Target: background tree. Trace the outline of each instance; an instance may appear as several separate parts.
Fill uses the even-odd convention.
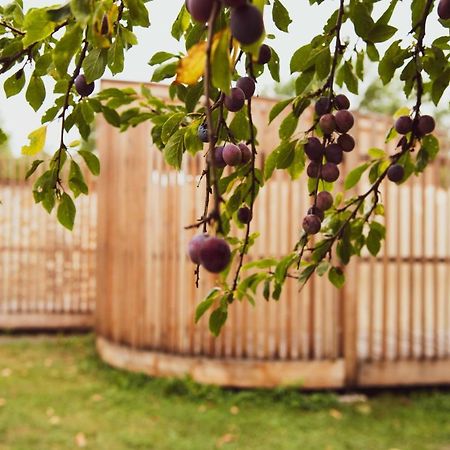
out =
[[[114,75],[124,68],[124,52],[138,43],[133,28],[150,26],[145,0],[73,0],[60,6],[25,9],[21,0],[17,0],[0,9],[0,72],[10,75],[3,85],[8,98],[23,91],[31,107],[38,111],[47,95],[43,77],[53,79],[54,105],[42,114],[43,126],[31,133],[22,153],[35,156],[45,146],[46,124],[58,120],[60,127],[60,142],[51,159],[49,168],[34,182],[33,196],[49,213],[56,207],[58,220],[70,230],[74,225],[75,213],[74,197],[88,192],[78,163],[70,156],[77,151],[94,175],[100,172],[98,157],[77,142],[67,143],[66,133],[76,127],[83,140],[88,140],[96,114],[102,114],[108,123],[123,130],[149,120],[153,123],[152,137],[167,163],[180,170],[183,158],[204,151],[205,167],[201,175],[205,196],[203,217],[187,228],[198,228],[202,232],[190,243],[189,253],[194,265],[197,285],[201,268],[220,274],[217,284],[197,309],[197,320],[211,307],[210,330],[217,335],[227,317],[229,307],[236,299],[252,301],[258,288],[266,299],[279,299],[286,277],[297,278],[301,286],[315,273],[326,275],[339,288],[345,281],[343,267],[364,248],[376,256],[386,231],[379,219],[384,210],[380,202],[379,188],[386,179],[399,184],[422,172],[439,151],[439,142],[433,135],[435,120],[421,111],[425,97],[437,104],[450,82],[449,45],[450,1],[411,0],[411,33],[402,40],[391,19],[399,1],[392,0],[380,16],[374,13],[375,0],[341,0],[321,32],[308,43],[295,51],[289,63],[296,93],[272,107],[270,121],[285,112],[279,130],[280,145],[271,152],[262,169],[255,166],[259,134],[253,123],[252,100],[257,80],[265,70],[279,82],[279,57],[269,43],[277,37],[265,34],[264,11],[268,11],[280,33],[295,25],[281,0],[189,0],[179,3],[181,9],[170,30],[174,37],[185,42],[186,51],[180,55],[158,50],[149,61],[155,68],[152,81],[172,80],[169,90],[173,105],[158,99],[144,86],[139,94],[129,89],[107,89],[93,96],[94,84],[108,67]],[[373,62],[384,85],[399,77],[409,103],[399,112],[386,140],[396,139],[396,151],[390,155],[379,149],[370,149],[368,161],[352,170],[344,180],[345,193],[332,193],[340,174],[339,166],[346,152],[352,151],[356,143],[349,133],[355,123],[348,98],[338,92],[342,87],[356,95],[365,76],[364,63],[366,56]],[[250,228],[258,192],[269,181],[275,170],[286,170],[294,180],[306,169],[311,204],[299,229],[299,240],[290,253],[280,260],[268,258],[245,264],[245,256],[259,235]],[[429,45],[425,41],[427,25],[436,6],[444,34]],[[348,193],[365,175],[369,178],[370,188],[356,197]],[[312,124],[301,121],[302,113],[312,104],[315,112]],[[229,235],[232,221],[243,231],[236,236]],[[27,175],[32,174],[43,160],[36,160]],[[389,43],[383,56],[379,51],[379,43]],[[348,39],[342,31],[344,25],[352,30]],[[232,167],[231,175],[223,176],[224,166]],[[326,0],[310,0],[310,4],[319,4]]]

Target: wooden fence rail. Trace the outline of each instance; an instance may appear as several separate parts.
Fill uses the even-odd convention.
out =
[[[95,181],[85,173],[91,192],[89,197],[77,198],[76,203],[78,212],[74,232],[69,232],[58,224],[54,214],[49,216],[40,205],[35,205],[32,193],[32,181],[41,173],[42,167],[30,181],[25,181],[25,175],[30,166],[30,159],[0,159],[0,252],[0,329],[55,329],[92,327],[96,290],[96,234],[97,198]]]
[[[266,302],[259,295],[256,308],[245,302],[232,305],[228,322],[218,339],[211,337],[205,319],[195,326],[193,320],[195,307],[213,283],[213,277],[202,272],[200,289],[194,289],[193,266],[186,256],[186,246],[193,233],[182,229],[201,216],[204,192],[196,187],[203,167],[203,157],[187,158],[178,174],[165,164],[159,151],[151,147],[149,125],[143,125],[122,135],[102,122],[99,128],[99,147],[104,171],[99,184],[99,241],[97,315],[98,348],[104,359],[117,366],[158,375],[189,374],[199,381],[238,386],[272,386],[284,383],[301,382],[309,388],[420,383],[450,383],[450,223],[449,160],[444,157],[426,171],[425,176],[412,179],[400,187],[384,183],[381,194],[386,207],[387,239],[379,258],[372,258],[366,254],[347,268],[347,285],[342,291],[336,291],[327,280],[315,277],[300,294],[295,280],[289,280],[279,302]],[[281,256],[290,250],[298,239],[301,220],[309,204],[304,178],[292,183],[282,171],[262,189],[257,201],[253,229],[262,232],[249,257]],[[390,125],[386,118],[358,115],[354,132],[359,147],[346,162],[347,169],[361,160],[369,147],[386,148],[384,137]],[[258,165],[262,166],[267,150],[276,147],[278,121],[267,127],[267,116],[273,102],[260,100],[255,102],[255,122],[260,125]],[[165,93],[162,87],[152,86],[161,96]]]

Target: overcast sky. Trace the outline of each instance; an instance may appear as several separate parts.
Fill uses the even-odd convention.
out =
[[[149,81],[152,71],[147,62],[156,51],[162,50],[176,52],[182,49],[182,45],[170,36],[170,28],[184,0],[154,0],[148,4],[152,26],[148,29],[136,28],[139,44],[126,55],[125,71],[115,78],[142,82]],[[290,55],[300,46],[309,42],[322,29],[323,23],[338,6],[338,0],[328,0],[319,5],[310,6],[308,0],[283,0],[293,20],[289,34],[283,33],[274,28],[269,17],[266,21],[267,32],[275,34],[278,38],[270,43],[280,54],[282,83],[289,79],[289,63]],[[11,146],[16,154],[20,151],[21,146],[25,143],[28,133],[40,126],[40,117],[47,106],[51,105],[50,98],[37,114],[28,106],[21,95],[6,100],[2,88],[0,94],[0,124],[11,137]],[[393,19],[393,24],[399,28],[398,36],[403,37],[407,35],[411,27],[409,9],[410,1],[399,3],[397,12]],[[435,10],[429,20],[427,42],[432,41],[438,35],[443,33],[443,29],[437,20]],[[49,129],[48,142],[48,151],[55,151],[57,144],[57,123]],[[36,1],[24,0],[24,4],[29,7],[36,5],[42,6],[55,4],[55,1]],[[272,83],[269,78],[265,77],[260,84],[265,90],[270,89]],[[377,3],[377,11],[381,11],[387,7],[389,0],[383,0]],[[0,87],[4,84],[5,76],[0,76]],[[8,4],[6,0],[0,0],[0,5]]]

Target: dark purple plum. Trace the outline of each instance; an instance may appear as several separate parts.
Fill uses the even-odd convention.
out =
[[[330,112],[331,108],[331,103],[329,97],[320,97],[315,104],[315,111],[316,113],[319,117],[324,115]]]
[[[222,155],[224,160],[227,165],[232,166],[236,166],[242,163],[242,152],[240,148],[236,145],[231,143],[229,143],[224,146]]]
[[[312,161],[307,167],[307,174],[309,178],[318,178],[320,173],[321,167],[321,166],[320,162]]]
[[[449,20],[450,18],[450,0],[440,0],[437,11],[438,13],[439,18],[443,20]]]
[[[341,147],[337,144],[329,144],[325,149],[325,157],[328,162],[333,162],[331,163],[339,164],[342,162],[343,158],[343,151]]]
[[[316,206],[311,206],[308,211],[308,215],[313,215],[317,216],[320,219],[321,223],[324,219],[324,212]]]
[[[351,135],[343,133],[345,134],[340,135],[337,140],[337,144],[341,147],[343,151],[347,152],[351,152],[355,147],[355,141],[354,139]]]
[[[341,110],[336,112],[335,117],[336,127],[338,131],[342,133],[346,133],[348,131],[353,127],[354,123],[354,118],[352,114],[348,111],[346,110]]]
[[[253,95],[255,91],[256,87],[255,81],[250,77],[242,77],[237,80],[236,87],[241,89],[244,93],[246,100],[250,99]]]
[[[335,117],[331,114],[329,113],[322,116],[321,117],[319,121],[319,126],[322,131],[325,135],[331,135],[336,129],[336,124]]]
[[[228,111],[232,112],[236,112],[240,110],[244,106],[245,100],[245,94],[240,88],[236,87],[232,88],[229,95],[225,95],[224,104]]]
[[[250,223],[252,219],[252,213],[249,207],[244,206],[246,207],[241,207],[238,211],[237,215],[238,219],[241,223],[246,224]]]
[[[266,44],[262,44],[259,50],[258,56],[257,63],[263,65],[263,64],[267,64],[271,59],[272,55],[272,51],[270,47]]]
[[[186,0],[186,7],[189,12],[193,18],[195,20],[202,23],[206,23],[208,21],[212,11],[214,4],[216,0]]]
[[[417,130],[419,134],[419,135],[423,136],[429,134],[433,132],[435,128],[435,121],[433,117],[428,115],[424,115],[419,118],[417,125]]]
[[[404,135],[412,131],[413,123],[412,119],[408,116],[400,116],[396,121],[394,127],[398,134]]]
[[[337,110],[348,110],[350,107],[350,102],[346,95],[340,94],[334,98],[334,105]]]
[[[222,146],[217,146],[219,147],[215,147],[214,154],[215,166],[220,169],[226,167],[227,164],[226,163],[223,158],[223,151],[224,147]]]
[[[95,85],[94,81],[88,84],[86,81],[85,74],[81,74],[76,77],[75,82],[75,87],[79,95],[83,96],[81,97],[86,97],[90,95],[94,91]]]
[[[252,160],[252,152],[249,147],[245,144],[243,143],[239,143],[238,146],[240,148],[242,155],[242,164],[245,164]]]
[[[262,14],[258,8],[250,4],[245,4],[231,10],[230,26],[233,37],[239,42],[244,45],[250,45],[257,42],[260,39],[264,32],[264,23]]]
[[[199,126],[198,131],[197,133],[200,140],[205,143],[209,142],[208,131],[207,124],[204,123]]]
[[[320,140],[318,138],[314,137],[310,137],[304,147],[305,154],[307,155],[310,160],[315,161],[321,161],[324,155],[324,147]]]
[[[247,0],[222,0],[222,3],[227,7],[237,7],[245,5],[247,2]]]
[[[321,221],[319,217],[315,215],[311,214],[308,214],[304,219],[302,224],[304,231],[308,234],[312,235],[316,234],[320,231],[321,227]]]
[[[316,205],[320,210],[325,211],[329,209],[333,206],[333,196],[327,191],[323,191],[319,193],[318,192],[317,198]]]
[[[339,169],[336,164],[330,162],[326,162],[322,167],[321,174],[322,179],[327,182],[335,182],[339,177],[340,173]]]
[[[200,248],[199,256],[201,265],[208,271],[214,273],[221,273],[228,265],[231,258],[231,253],[229,245],[225,240],[215,237],[210,237],[204,241]]]
[[[402,181],[404,177],[404,168],[399,164],[394,164],[389,167],[389,168],[387,172],[387,176],[389,180],[396,183]]]
[[[200,264],[200,250],[204,243],[209,237],[207,234],[203,234],[195,236],[191,239],[191,240],[188,245],[188,254],[192,262],[196,264]]]

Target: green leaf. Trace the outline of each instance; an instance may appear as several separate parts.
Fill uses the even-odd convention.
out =
[[[31,132],[28,136],[29,140],[29,144],[22,147],[22,154],[32,156],[42,151],[45,145],[46,139],[47,126],[43,126]]]
[[[271,58],[268,63],[268,68],[270,73],[273,80],[277,82],[280,82],[280,63],[279,56],[275,50],[271,47]]]
[[[386,52],[384,56],[380,62],[378,68],[378,72],[383,83],[385,85],[394,77],[395,71],[403,65],[405,60],[409,56],[409,51],[406,49],[402,49],[399,44],[401,42],[398,40],[393,42]]]
[[[29,170],[28,170],[26,174],[25,179],[28,179],[37,169],[44,161],[42,160],[36,160],[34,161],[33,161],[32,165]]]
[[[365,3],[359,2],[351,9],[350,17],[354,25],[356,34],[366,41],[369,32],[370,32],[374,26],[374,22],[367,7]]]
[[[253,261],[247,263],[243,266],[243,270],[247,271],[248,270],[252,268],[264,269],[272,267],[276,265],[277,265],[278,262],[279,261],[273,258],[264,258],[266,259],[261,259]]]
[[[23,88],[25,84],[25,77],[23,69],[21,69],[4,81],[4,90],[7,98],[11,97],[18,94]]]
[[[63,193],[59,202],[57,213],[57,217],[59,222],[65,227],[70,230],[73,229],[76,211],[75,205],[71,197],[67,193]]]
[[[26,33],[22,41],[23,43],[23,47],[27,47],[34,43],[44,39],[48,37],[53,32],[55,27],[55,23],[50,21],[47,12],[47,8],[31,8],[27,13],[24,19],[23,28],[26,32]]]
[[[115,39],[108,53],[108,66],[112,73],[112,74],[116,74],[122,72],[124,68],[124,47],[123,40],[120,34],[118,34]]]
[[[133,24],[144,27],[148,27],[150,24],[149,17],[147,9],[143,0],[124,0],[125,3],[129,11],[130,17]]]
[[[368,155],[373,159],[381,159],[387,157],[387,155],[385,151],[379,148],[370,148],[368,151]]]
[[[88,187],[85,182],[84,177],[78,164],[73,160],[71,160],[69,175],[69,186],[73,193],[75,198],[82,194],[88,195]]]
[[[181,169],[182,160],[184,149],[184,135],[186,131],[186,128],[181,128],[172,135],[164,148],[163,152],[165,160],[169,165],[179,170]]]
[[[62,77],[67,75],[69,64],[75,54],[81,47],[83,29],[76,23],[73,27],[67,28],[66,32],[56,44],[53,53],[53,62],[58,73]]]
[[[159,82],[167,78],[171,78],[176,75],[176,71],[178,64],[177,62],[173,62],[158,67],[154,72],[152,77],[152,81],[155,82]]]
[[[93,153],[89,151],[84,150],[80,150],[79,149],[78,154],[82,157],[91,173],[95,176],[98,176],[100,173],[100,162],[96,155]]]
[[[272,13],[273,20],[278,29],[285,32],[288,32],[288,27],[292,21],[287,10],[282,3],[278,0],[274,0],[273,8]]]
[[[350,92],[355,93],[353,94],[358,94],[358,81],[354,73],[353,67],[351,63],[352,62],[346,61],[340,70],[343,80]]]
[[[219,89],[228,94],[231,86],[231,63],[229,47],[230,38],[230,34],[227,28],[227,30],[221,33],[219,41],[212,58],[212,84]]]
[[[278,152],[276,148],[269,155],[265,161],[264,166],[264,179],[267,180],[271,177],[277,165],[278,156]]]
[[[40,108],[44,100],[46,95],[45,86],[41,78],[40,77],[32,76],[29,83],[26,93],[26,98],[28,102],[36,112]]]
[[[162,128],[161,138],[164,144],[167,143],[170,138],[175,132],[179,127],[181,122],[184,118],[185,117],[185,113],[176,113],[172,115],[165,121],[165,122]]]
[[[83,63],[83,68],[87,83],[90,83],[95,80],[101,78],[105,71],[107,65],[108,57],[108,52],[106,49],[94,48],[90,52],[85,59]]]
[[[291,59],[290,64],[290,69],[291,73],[297,72],[301,72],[304,68],[308,60],[311,53],[311,43],[301,47],[295,51]]]
[[[279,102],[274,105],[270,112],[269,117],[269,123],[270,123],[294,100],[294,98],[290,98]]]
[[[366,246],[369,251],[371,255],[376,256],[379,252],[381,248],[381,242],[382,236],[378,230],[374,228],[371,227],[371,228],[368,235],[366,239]]]
[[[162,51],[155,53],[150,60],[148,64],[152,66],[155,65],[160,64],[166,61],[175,57],[177,56],[172,53],[167,52],[163,51]]]
[[[209,321],[209,328],[212,334],[217,337],[220,333],[221,329],[225,323],[227,319],[228,314],[227,309],[226,307],[220,306],[220,307],[214,310],[211,315]]]
[[[108,123],[115,127],[120,127],[121,123],[121,120],[119,115],[116,110],[113,109],[105,106],[102,106],[102,112],[105,119]]]
[[[422,139],[421,143],[422,149],[423,149],[427,152],[428,156],[431,161],[434,160],[438,153],[440,148],[439,141],[435,136],[431,135],[428,135],[423,138]]]
[[[323,80],[329,75],[331,64],[331,56],[330,51],[328,47],[326,47],[318,54],[315,60],[315,66],[316,74],[319,80]]]
[[[208,294],[205,298],[197,307],[195,313],[195,323],[197,323],[207,310],[212,306],[220,291],[220,289],[216,287],[215,286]]]
[[[291,165],[294,160],[295,154],[295,148],[297,141],[290,141],[281,143],[277,149],[278,156],[277,159],[277,166],[276,164],[277,169],[286,169]]]
[[[336,267],[332,267],[329,272],[328,275],[329,280],[335,287],[339,289],[342,288],[345,283],[345,276],[343,272],[340,268]]]
[[[355,186],[359,181],[360,180],[362,175],[367,169],[370,165],[370,163],[366,163],[362,165],[357,167],[347,174],[344,184],[345,191],[346,190],[348,190]]]
[[[376,43],[384,42],[392,37],[396,32],[397,28],[386,24],[380,23],[376,23],[374,27],[370,31],[367,36],[367,40],[371,42]]]
[[[293,113],[295,112],[291,112],[288,116],[285,117],[280,126],[279,131],[279,136],[281,140],[286,140],[290,138],[295,131],[297,127],[299,119],[300,118]]]

